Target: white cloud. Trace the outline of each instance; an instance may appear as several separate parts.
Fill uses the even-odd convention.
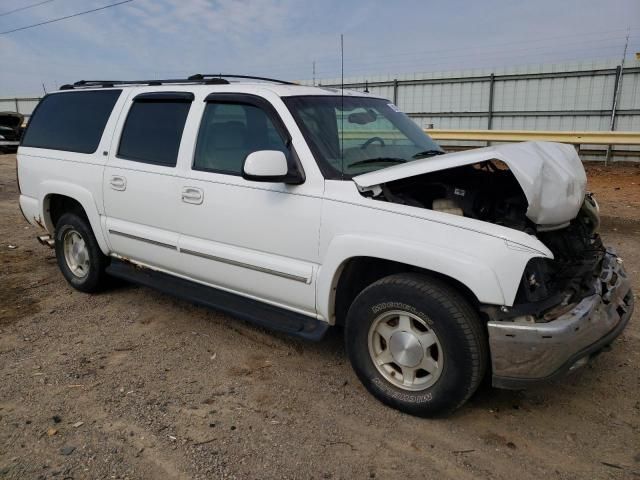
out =
[[[499,0],[480,2],[454,0],[438,3],[411,0],[386,2],[330,0],[136,0],[121,6],[9,35],[0,36],[0,57],[4,65],[0,77],[0,96],[40,93],[43,80],[49,86],[84,78],[119,78],[179,76],[197,72],[213,73],[218,72],[248,73],[297,79],[310,78],[312,61],[317,60],[318,77],[336,77],[339,72],[339,35],[345,33],[346,74],[384,73],[464,68],[508,61],[548,61],[570,51],[568,42],[544,40],[555,35],[587,35],[574,38],[574,44],[584,38],[589,39],[579,52],[574,45],[572,52],[588,57],[605,56],[617,51],[613,40],[593,48],[601,37],[591,32],[616,31],[620,38],[627,23],[635,21],[636,46],[640,37],[640,8],[637,0],[612,0],[606,5],[597,0],[567,1],[563,9],[553,0],[540,0],[534,4]],[[66,0],[52,2],[19,15],[0,18],[0,29],[24,25],[105,5],[108,0]],[[523,52],[510,51],[514,41],[546,42],[548,53],[522,48]],[[493,43],[505,46],[488,48]]]

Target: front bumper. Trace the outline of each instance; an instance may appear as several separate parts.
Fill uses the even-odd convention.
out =
[[[588,359],[605,348],[623,331],[633,312],[634,300],[630,284],[622,263],[612,250],[607,250],[602,265],[600,277],[594,281],[595,294],[584,298],[571,310],[546,323],[534,323],[520,317],[509,321],[488,321],[488,329],[493,371],[492,385],[499,388],[520,389],[539,382],[553,379],[587,363]]]

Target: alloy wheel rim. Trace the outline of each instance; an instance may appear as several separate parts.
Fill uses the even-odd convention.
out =
[[[89,254],[86,243],[82,236],[74,229],[70,229],[65,232],[63,238],[63,249],[65,261],[69,269],[73,275],[79,278],[83,278],[88,275],[90,266],[89,259]]]
[[[380,374],[389,382],[400,389],[412,391],[419,391],[430,387],[438,380],[442,372],[444,364],[444,356],[438,337],[425,320],[410,312],[399,310],[385,312],[374,319],[369,330],[368,341],[369,354],[373,363]]]

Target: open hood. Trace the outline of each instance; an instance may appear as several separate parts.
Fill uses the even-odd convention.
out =
[[[377,186],[397,180],[490,160],[499,160],[507,165],[519,183],[528,201],[527,217],[537,225],[551,227],[565,224],[576,217],[584,201],[586,190],[586,176],[583,165],[572,145],[547,142],[523,142],[475,149],[431,157],[393,166],[354,177],[353,180],[361,191],[372,189]]]
[[[9,128],[12,130],[17,131],[21,126],[24,120],[24,116],[22,114],[15,112],[0,112],[0,126]]]

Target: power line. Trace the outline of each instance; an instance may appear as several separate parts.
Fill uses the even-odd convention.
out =
[[[380,54],[375,56],[378,58],[416,56],[435,53],[439,54],[457,51],[467,51],[476,46],[484,51],[491,48],[493,49],[507,46],[509,47],[519,44],[528,45],[547,42],[550,40],[588,36],[594,38],[586,40],[575,40],[571,43],[597,42],[598,41],[616,39],[623,40],[626,34],[626,30],[619,29],[606,32],[592,32],[541,38],[518,41],[496,43],[492,44],[478,44],[462,46],[454,48],[442,48],[409,52],[395,52],[392,54]],[[316,60],[335,59],[332,55],[323,55],[321,56],[316,56]],[[558,42],[553,42],[547,45],[542,46],[546,48],[558,48]],[[625,34],[613,35],[612,34],[625,31]],[[561,46],[570,43],[564,41]],[[635,31],[640,29],[636,28],[629,29]]]
[[[410,59],[396,59],[381,61],[377,59],[357,58],[350,61],[348,67],[350,75],[359,72],[371,73],[377,71],[378,75],[384,70],[389,70],[406,67],[416,67],[423,65],[430,67],[464,63],[464,59],[473,60],[480,60],[486,62],[494,62],[522,56],[521,52],[527,52],[526,58],[547,56],[554,52],[549,50],[558,51],[557,59],[550,59],[551,62],[566,60],[570,56],[585,52],[581,58],[590,58],[586,54],[596,51],[607,51],[620,48],[618,44],[611,44],[596,46],[584,46],[592,40],[576,44],[566,43],[571,47],[558,50],[558,46],[539,46],[528,48],[503,49],[498,51],[483,52],[479,53],[472,51],[465,53],[426,56],[422,58]],[[274,68],[267,64],[253,63],[252,68],[266,68],[271,72],[290,73],[297,70],[297,76],[304,68],[306,61],[301,60],[287,65],[281,65]],[[334,58],[331,62],[324,62],[320,64],[316,60],[316,78],[327,78],[331,73],[339,75],[339,69],[338,60]],[[640,39],[640,35],[634,38]]]
[[[389,63],[374,64],[370,66],[363,66],[349,67],[349,77],[382,76],[394,74],[401,75],[412,73],[447,73],[449,69],[460,70],[461,61],[449,60],[436,62],[413,62],[395,66]],[[502,57],[496,57],[470,56],[469,60],[481,60],[474,63],[472,67],[468,67],[469,70],[478,69],[499,69],[508,66],[522,66],[521,64],[511,62],[516,56],[510,55]],[[543,59],[547,63],[562,63],[572,61],[598,61],[611,60],[611,56],[595,57],[582,54],[566,52],[565,56],[552,59]],[[335,64],[330,68],[323,68],[321,72],[317,74],[317,82],[319,78],[325,84],[329,79],[332,84],[339,84],[340,66]],[[548,55],[548,53],[538,53],[527,56],[530,62],[523,64],[526,66],[532,64],[531,59]],[[606,48],[620,48],[611,46]],[[521,54],[516,57],[522,59]]]
[[[483,45],[476,48],[468,47],[449,48],[416,52],[399,52],[383,54],[377,53],[374,58],[355,58],[350,61],[348,67],[352,70],[355,65],[361,71],[368,66],[390,68],[394,65],[398,66],[403,65],[425,63],[433,66],[434,60],[460,58],[487,59],[494,58],[515,56],[518,52],[525,52],[531,56],[531,52],[552,50],[547,53],[563,52],[562,55],[573,54],[577,51],[606,50],[619,48],[618,44],[611,44],[622,37],[609,35],[597,37],[593,34],[586,34],[592,38],[581,40],[573,40],[560,44],[536,45],[549,39],[540,39],[517,42]],[[253,62],[249,68],[267,68],[271,71],[286,72],[303,69],[302,65],[308,65],[306,58],[273,68],[271,62]],[[319,70],[325,70],[328,63],[335,68],[337,61],[335,56],[320,55],[315,57],[316,69],[316,78],[322,78],[327,73],[318,74]],[[586,36],[584,33],[551,38],[565,38]],[[515,44],[527,44],[532,46],[511,48]],[[640,34],[630,36],[640,41]],[[602,34],[609,34],[615,31],[596,32]],[[596,46],[586,46],[595,42]],[[442,61],[436,64],[441,65]]]
[[[33,4],[18,8],[8,11],[1,13],[0,12],[0,17],[8,15],[14,13],[32,8],[48,3],[55,1],[53,0],[46,0],[38,3]]]
[[[22,27],[11,30],[0,32],[0,35],[10,34],[15,32],[28,29],[39,26],[56,22],[68,19],[82,15],[95,12],[127,3],[128,3],[134,0],[123,0],[123,1],[97,8],[62,17],[57,18]]]
[[[500,51],[481,53],[472,52],[463,54],[449,55],[442,55],[412,59],[403,59],[391,60],[384,62],[380,62],[376,59],[358,59],[353,61],[350,67],[356,66],[361,69],[370,66],[378,66],[383,65],[387,67],[405,65],[409,65],[417,63],[427,63],[431,64],[437,60],[469,59],[479,59],[483,60],[507,58],[517,56],[521,56],[521,52],[526,52],[528,58],[535,56],[542,56],[557,52],[559,48],[550,46],[536,48],[514,49]],[[613,45],[605,45],[590,47],[578,46],[562,50],[565,54],[570,52],[577,53],[584,51],[585,53],[593,51],[619,49],[619,45],[615,44]]]

